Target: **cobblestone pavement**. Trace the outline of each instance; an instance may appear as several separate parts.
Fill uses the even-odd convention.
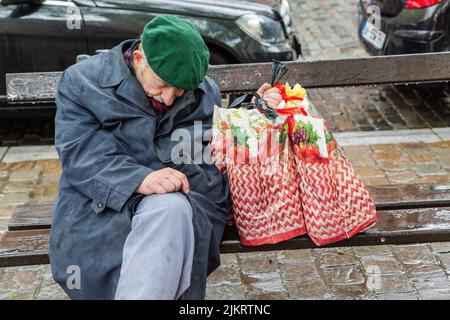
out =
[[[222,255],[222,265],[208,278],[207,299],[450,299],[450,242],[399,246],[373,246],[346,248],[330,248]],[[398,135],[410,143],[381,144],[387,139],[382,134],[390,134],[395,137],[394,132],[378,132],[379,136],[373,136],[370,144],[353,145],[355,141],[366,141],[367,137],[361,133],[336,135],[356,171],[366,185],[417,183],[450,182],[450,129],[439,129],[437,135],[424,130],[410,131],[406,140],[402,130]],[[57,192],[57,184],[61,169],[53,146],[0,148],[0,235],[5,232],[11,215],[17,205],[26,203],[33,204],[53,203]],[[49,265],[0,268],[0,299],[56,299],[67,298],[63,291],[52,281]]]
[[[321,60],[343,58],[364,57],[368,55],[358,40],[357,4],[358,0],[289,0],[293,18],[294,27],[302,45],[302,49],[303,57],[307,60]]]

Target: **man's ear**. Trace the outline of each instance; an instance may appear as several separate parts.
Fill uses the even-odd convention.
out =
[[[141,64],[143,59],[143,55],[141,51],[139,50],[134,50],[133,53],[133,62],[136,63]]]

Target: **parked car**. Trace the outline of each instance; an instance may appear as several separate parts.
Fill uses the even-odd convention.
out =
[[[222,1],[211,0],[83,0],[63,1],[21,0],[1,0],[0,13],[0,80],[0,96],[5,95],[5,73],[26,72],[61,71],[76,62],[76,57],[81,54],[95,54],[97,50],[109,49],[126,39],[137,38],[146,23],[159,14],[173,14],[188,20],[198,28],[211,52],[211,64],[222,64],[263,62],[275,59],[284,61],[295,60],[301,53],[300,45],[292,30],[292,20],[288,0]]]
[[[359,22],[359,38],[369,53],[373,55],[385,55],[447,51],[450,49],[450,35],[449,28],[450,16],[449,12],[450,1],[446,0],[358,0]],[[376,17],[369,18],[373,12],[379,11],[379,28],[374,24]]]

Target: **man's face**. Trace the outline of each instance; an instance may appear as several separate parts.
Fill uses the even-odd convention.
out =
[[[135,50],[133,53],[133,62],[137,79],[141,84],[144,90],[147,95],[154,98],[159,101],[164,103],[167,106],[171,106],[177,97],[179,97],[184,93],[183,89],[176,88],[168,84],[158,77],[148,64],[146,64],[141,50]]]

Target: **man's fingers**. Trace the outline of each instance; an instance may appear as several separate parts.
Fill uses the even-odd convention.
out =
[[[179,171],[175,170],[173,170],[172,173],[173,174],[181,180],[182,185],[182,189],[184,192],[188,192],[189,190],[189,183],[187,178],[184,174]]]
[[[261,96],[268,90],[272,88],[273,87],[269,84],[268,83],[264,83],[257,91],[257,93]]]
[[[273,99],[273,100],[281,102],[282,101],[282,97],[279,93],[272,92],[270,93],[266,93],[265,98],[266,99]]]
[[[166,176],[166,179],[172,183],[175,190],[179,190],[181,188],[182,184],[181,179],[180,179],[176,176],[171,174]]]
[[[158,194],[163,194],[168,193],[164,188],[164,187],[159,184],[157,184],[154,188],[155,192]]]
[[[166,179],[161,180],[160,185],[168,192],[173,192],[178,190],[180,188],[177,188],[175,184],[170,181],[170,180],[166,178]]]
[[[271,94],[280,94],[280,90],[276,87],[272,87],[265,92],[266,95]]]
[[[280,102],[273,99],[265,99],[266,102],[268,107],[273,108],[274,108],[278,107],[279,103]]]

